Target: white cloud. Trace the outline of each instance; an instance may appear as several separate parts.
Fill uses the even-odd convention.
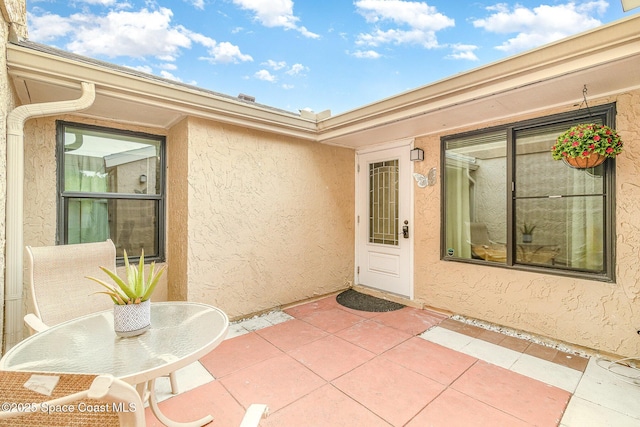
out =
[[[288,84],[282,84],[281,87],[286,90],[289,90],[294,89],[294,85]]]
[[[204,0],[184,0],[186,1],[196,8],[202,10],[204,10]]]
[[[457,44],[450,47],[455,51],[445,58],[452,59],[459,59],[477,61],[479,58],[475,55],[474,50],[478,49],[478,46],[472,45],[461,44]]]
[[[377,59],[381,57],[381,55],[377,52],[373,50],[367,50],[365,51],[361,50],[357,50],[352,53],[352,56],[363,59]]]
[[[286,74],[293,76],[301,75],[302,74],[306,71],[308,71],[308,67],[302,65],[302,64],[297,63],[293,65],[286,72]]]
[[[29,15],[30,23],[30,37],[33,41],[51,42],[57,38],[66,37],[70,38],[65,48],[72,52],[89,56],[105,56],[109,57],[126,56],[137,58],[152,56],[163,61],[174,62],[183,49],[190,49],[193,43],[199,44],[206,48],[210,57],[204,58],[211,62],[222,63],[252,61],[251,56],[243,54],[238,47],[227,42],[218,42],[201,34],[190,31],[183,26],[170,24],[174,13],[165,7],[154,10],[142,9],[138,11],[117,11],[113,10],[102,16],[78,13],[65,18],[57,15]]]
[[[214,43],[216,43],[210,46],[208,51],[210,55],[209,57],[200,57],[199,59],[205,60],[212,63],[229,63],[250,62],[254,59],[249,55],[244,54],[240,51],[239,47],[228,42]]]
[[[138,12],[118,11],[111,11],[105,16],[74,14],[68,18],[74,27],[72,40],[66,47],[72,51],[81,54],[93,55],[142,57],[149,55],[168,58],[178,56],[180,48],[191,48],[191,41],[180,27],[171,27],[170,22],[173,15],[172,11],[166,8],[161,8],[153,11],[142,9]]]
[[[319,35],[311,32],[303,26],[298,26],[299,18],[293,15],[293,0],[234,0],[232,2],[243,9],[251,11],[255,14],[254,19],[267,27],[282,27],[287,30],[295,30],[299,32],[304,36],[310,38],[319,38]]]
[[[369,33],[362,33],[357,36],[356,45],[379,46],[383,44],[417,44],[427,48],[439,47],[435,33],[440,30],[456,25],[454,20],[438,12],[436,8],[424,2],[415,2],[400,0],[359,0],[354,3],[358,12],[370,23],[376,27]],[[393,28],[383,29],[379,27],[390,23]]]
[[[159,68],[167,70],[177,70],[178,67],[173,63],[163,63],[158,66]]]
[[[179,82],[182,82],[182,80],[176,76],[171,73],[167,71],[162,70],[160,73],[161,77]]]
[[[146,65],[142,66],[128,67],[135,70],[149,74],[152,74],[153,71],[151,67]]]
[[[271,68],[277,71],[287,66],[286,61],[275,61],[271,59],[261,64],[270,67]]]
[[[116,4],[117,0],[82,0],[79,2],[88,4],[93,5],[111,6]]]
[[[262,69],[255,73],[254,75],[257,79],[270,82],[274,82],[277,80],[276,76],[272,75],[268,70]]]
[[[49,42],[61,37],[63,37],[72,32],[74,28],[70,20],[54,14],[35,15],[31,13],[28,13],[27,18],[29,25],[29,39],[42,42]]]
[[[487,8],[491,14],[486,18],[474,20],[473,25],[492,33],[503,34],[518,33],[500,45],[495,48],[509,53],[528,49],[561,39],[569,36],[601,25],[601,21],[593,17],[594,14],[603,14],[609,5],[605,0],[597,0],[583,2],[569,2],[564,4],[550,5],[542,5],[532,8],[528,8],[517,4],[511,8],[503,3]]]

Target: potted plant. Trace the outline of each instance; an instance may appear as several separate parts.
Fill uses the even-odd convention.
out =
[[[552,148],[552,157],[556,160],[562,160],[570,166],[576,168],[588,168],[597,166],[602,163],[608,158],[614,158],[622,152],[623,143],[617,132],[613,129],[605,125],[591,123],[589,124],[579,124],[571,127],[557,138],[556,143]]]
[[[144,257],[144,250],[142,250],[138,267],[130,264],[125,250],[124,255],[126,274],[126,280],[121,279],[117,274],[102,266],[98,267],[112,279],[115,286],[94,277],[87,277],[103,286],[107,291],[98,292],[110,296],[114,303],[114,328],[117,336],[135,336],[143,333],[150,328],[150,298],[161,276],[166,268],[166,264],[156,272],[155,261],[151,263],[147,276],[145,278]]]
[[[522,234],[522,239],[523,243],[531,243],[532,241],[532,234],[534,230],[537,227],[534,225],[529,225],[526,223],[524,223],[520,230]]]

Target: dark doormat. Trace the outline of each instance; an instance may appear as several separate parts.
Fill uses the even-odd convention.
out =
[[[336,296],[337,303],[349,308],[362,311],[375,312],[385,312],[398,310],[406,306],[401,304],[364,294],[351,289],[349,289]]]

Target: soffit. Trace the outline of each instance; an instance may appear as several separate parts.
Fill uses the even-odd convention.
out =
[[[79,81],[88,81],[96,84],[96,102],[83,115],[133,124],[167,129],[186,116],[201,117],[259,130],[358,149],[396,140],[424,135],[446,133],[462,127],[484,127],[501,120],[558,107],[569,107],[582,101],[582,87],[587,84],[589,100],[640,88],[640,14],[608,25],[465,73],[332,117],[319,120],[245,101],[229,96],[174,82],[102,62],[80,57],[28,42],[7,45],[7,64],[21,102],[26,104],[73,99],[80,96]]]
[[[168,129],[186,116],[200,117],[255,129],[312,140],[316,140],[316,121],[302,118],[297,114],[176,82],[61,51],[44,45],[24,41],[7,45],[7,67],[22,105],[74,99],[81,95],[80,82],[84,81],[94,83],[96,90],[96,99],[92,106],[78,114],[86,116],[144,126]]]

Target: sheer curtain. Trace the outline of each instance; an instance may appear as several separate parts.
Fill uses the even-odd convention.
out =
[[[468,170],[465,166],[447,164],[445,169],[446,177],[446,212],[447,216],[446,221],[446,250],[454,249],[454,256],[464,258],[471,258],[471,248],[469,242],[470,204],[470,182],[468,176]]]
[[[603,255],[603,206],[601,197],[593,196],[571,198],[568,208],[568,252],[570,256],[570,267],[584,269],[592,271],[600,271],[604,268]],[[580,175],[588,173],[584,170],[574,174],[573,188],[575,194],[594,194],[602,191],[602,177],[591,175],[587,175],[582,179],[575,179]]]
[[[79,243],[104,241],[110,237],[107,199],[88,199],[82,200],[70,199],[68,203],[67,221],[68,243]],[[108,192],[108,176],[103,158],[65,154],[65,190],[99,193]]]

